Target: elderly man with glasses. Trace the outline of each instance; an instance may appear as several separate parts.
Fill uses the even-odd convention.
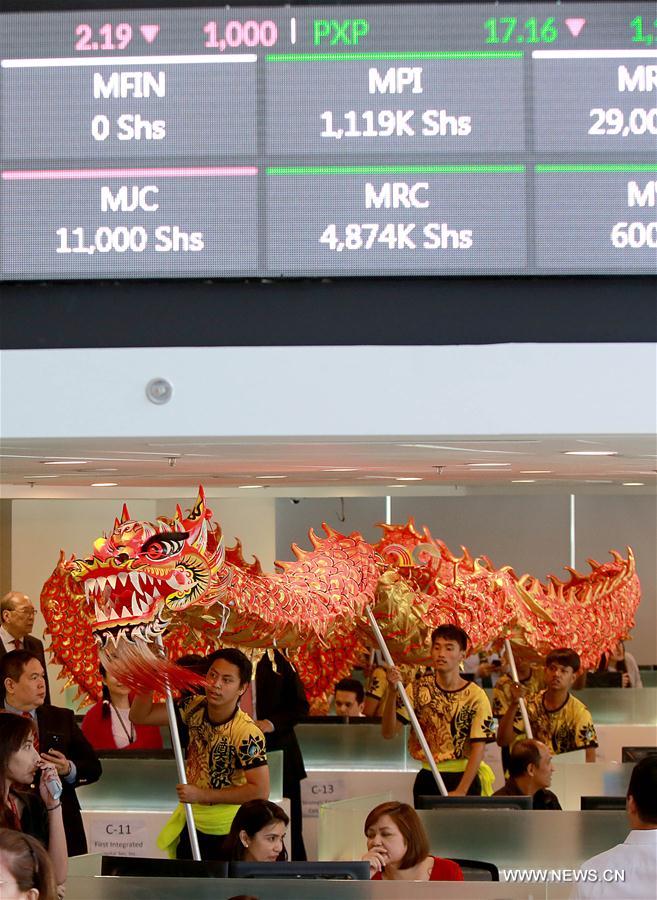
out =
[[[46,691],[45,703],[51,703],[44,648],[42,642],[31,634],[35,619],[36,609],[26,594],[16,591],[9,591],[0,602],[0,658],[10,651],[25,649],[40,660],[44,670]]]

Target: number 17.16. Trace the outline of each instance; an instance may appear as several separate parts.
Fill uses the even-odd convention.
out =
[[[523,23],[519,23],[515,17],[489,18],[483,25],[487,33],[486,44],[526,43],[531,44],[554,42],[558,36],[558,31],[553,17],[546,19],[542,24],[534,17],[530,18]]]

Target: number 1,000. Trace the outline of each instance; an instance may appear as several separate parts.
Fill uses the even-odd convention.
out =
[[[491,44],[505,44],[511,41],[518,42],[525,42],[529,44],[544,43],[553,43],[558,36],[558,31],[553,18],[548,18],[540,25],[535,17],[530,18],[522,24],[522,31],[514,37],[518,20],[514,17],[501,17],[499,18],[490,18],[484,23],[484,27],[487,32],[486,43]]]
[[[272,47],[277,41],[277,25],[271,20],[260,22],[249,20],[243,23],[236,21],[229,21],[223,30],[223,37],[220,33],[220,27],[216,21],[208,21],[202,30],[208,37],[204,47],[223,50],[227,47],[236,48],[243,45],[247,47],[255,47],[260,45],[264,47]]]

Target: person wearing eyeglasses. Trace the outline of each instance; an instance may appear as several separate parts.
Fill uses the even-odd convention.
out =
[[[10,591],[0,599],[0,658],[11,651],[24,649],[37,657],[43,666],[46,690],[45,703],[51,703],[44,648],[42,642],[31,634],[34,625],[36,610],[30,599],[26,594],[16,591]]]

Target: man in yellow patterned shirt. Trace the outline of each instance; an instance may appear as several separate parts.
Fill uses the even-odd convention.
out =
[[[494,741],[495,723],[487,695],[481,687],[460,677],[459,667],[466,654],[469,638],[462,629],[453,625],[441,625],[433,631],[431,653],[433,667],[418,675],[406,688],[408,695],[449,794],[455,796],[470,794],[492,793],[492,773],[483,761],[485,743]],[[423,766],[416,778],[413,790],[416,806],[418,795],[438,793],[438,788],[415,733],[409,733],[409,751],[412,757],[422,762]],[[400,698],[395,705],[395,694],[391,689],[386,696],[382,720],[383,738],[392,738],[409,719]],[[396,666],[387,670],[387,680],[392,686],[401,681],[401,672]]]
[[[574,650],[567,648],[558,648],[547,655],[544,677],[546,688],[540,692],[526,696],[527,711],[533,738],[550,746],[554,754],[564,753],[579,749],[586,749],[586,762],[595,762],[596,757],[597,737],[590,712],[586,706],[569,692],[577,677],[580,667],[580,657]],[[523,686],[517,683],[511,687],[512,700],[499,725],[498,744],[508,746],[525,735],[523,722],[519,707],[519,699],[527,694]]]
[[[253,665],[242,652],[233,648],[218,650],[207,658],[208,668],[204,695],[193,694],[180,699],[177,705],[179,714],[189,733],[186,761],[187,784],[178,784],[176,790],[181,803],[192,803],[202,859],[218,859],[221,845],[240,804],[253,799],[267,799],[269,795],[269,774],[263,733],[250,717],[239,708],[239,700],[250,684]],[[183,807],[179,804],[158,839],[158,846],[179,858],[191,858],[191,849]],[[164,725],[168,722],[165,703],[153,704],[151,693],[134,697],[129,716],[136,724]]]

